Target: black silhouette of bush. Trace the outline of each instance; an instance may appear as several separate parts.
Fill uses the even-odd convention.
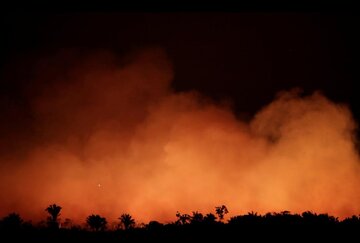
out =
[[[10,214],[6,216],[1,220],[1,224],[0,225],[3,230],[8,231],[17,231],[21,229],[22,228],[23,220],[20,216],[19,214],[15,213],[10,213]]]
[[[107,226],[107,222],[106,218],[99,216],[101,215],[97,215],[91,214],[93,215],[88,216],[86,221],[87,223],[90,228],[91,229],[95,231],[103,231],[105,230]]]

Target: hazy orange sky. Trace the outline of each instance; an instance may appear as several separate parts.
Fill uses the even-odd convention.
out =
[[[334,103],[319,92],[305,96],[297,89],[279,92],[272,102],[262,108],[248,121],[242,120],[234,115],[229,101],[216,102],[195,91],[175,92],[170,85],[173,78],[173,67],[165,52],[157,47],[134,52],[121,57],[105,52],[94,53],[78,58],[65,51],[40,61],[33,82],[39,82],[49,78],[48,67],[63,60],[73,59],[61,74],[39,89],[29,89],[30,107],[37,136],[21,142],[29,144],[27,152],[1,157],[0,169],[0,216],[16,210],[26,219],[38,221],[46,218],[45,207],[55,202],[63,207],[61,219],[70,218],[81,224],[89,214],[100,214],[113,222],[123,213],[130,213],[139,222],[147,222],[151,219],[166,222],[175,220],[175,212],[190,213],[197,210],[204,213],[213,212],[215,206],[225,204],[232,215],[255,211],[262,213],[287,210],[298,213],[309,210],[343,217],[360,213],[360,161],[354,145],[355,141],[354,131],[356,126],[350,111],[345,104]]]

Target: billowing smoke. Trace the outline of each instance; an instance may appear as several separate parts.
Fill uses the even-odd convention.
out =
[[[227,205],[232,215],[255,211],[261,213],[287,210],[298,213],[307,210],[330,213],[342,217],[360,213],[360,169],[359,158],[354,146],[353,133],[356,127],[349,110],[345,105],[333,103],[320,93],[304,96],[295,90],[279,93],[275,100],[257,113],[250,122],[239,120],[229,107],[215,103],[196,92],[173,92],[170,87],[173,75],[171,65],[164,52],[160,48],[142,51],[119,59],[105,53],[76,58],[66,54],[39,62],[37,75],[27,90],[34,130],[27,152],[20,156],[13,156],[11,161],[1,161],[0,184],[1,195],[0,215],[15,211],[28,219],[40,220],[46,218],[45,207],[54,202],[63,207],[62,218],[71,218],[80,223],[90,214],[97,213],[107,217],[110,222],[125,212],[132,214],[137,220],[145,222],[152,219],[164,222],[174,220],[176,211],[189,213],[196,210],[206,213],[214,211],[214,207],[223,204]]]

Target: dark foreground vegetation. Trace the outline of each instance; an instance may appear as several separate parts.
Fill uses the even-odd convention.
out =
[[[215,213],[203,214],[199,212],[194,212],[190,215],[176,212],[177,221],[165,224],[155,221],[151,221],[146,224],[137,224],[130,214],[121,214],[117,223],[109,225],[106,218],[96,215],[89,215],[86,220],[86,225],[81,226],[73,224],[70,219],[60,220],[61,206],[54,204],[45,209],[49,215],[46,221],[36,224],[29,222],[24,222],[19,214],[12,213],[2,218],[0,222],[0,242],[242,242],[254,241],[271,242],[311,242],[315,241],[326,242],[360,242],[360,216],[354,216],[341,220],[327,214],[317,214],[309,211],[301,214],[292,214],[288,211],[277,213],[269,213],[262,215],[252,212],[245,215],[232,216],[229,220],[224,220],[224,216],[228,213],[227,207],[223,205],[215,208]]]

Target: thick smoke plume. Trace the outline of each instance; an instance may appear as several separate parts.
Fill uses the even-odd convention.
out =
[[[275,100],[257,113],[250,122],[240,121],[228,106],[217,104],[195,92],[173,92],[170,85],[173,75],[171,65],[164,52],[158,48],[140,52],[118,59],[107,53],[79,57],[67,53],[39,62],[37,75],[27,89],[34,131],[25,154],[11,157],[11,161],[1,161],[0,187],[1,191],[0,210],[1,216],[16,210],[27,219],[41,220],[46,218],[45,207],[54,202],[63,207],[62,218],[71,218],[80,223],[90,214],[97,213],[115,221],[124,211],[132,214],[137,220],[145,222],[152,219],[164,222],[174,220],[176,211],[189,213],[196,210],[206,213],[214,211],[214,206],[226,204],[232,215],[254,211],[261,213],[288,210],[295,213],[309,210],[328,213],[343,217],[360,213],[360,167],[358,154],[355,149],[353,133],[356,127],[349,110],[345,105],[333,103],[318,92],[304,97],[298,91],[280,92]]]

